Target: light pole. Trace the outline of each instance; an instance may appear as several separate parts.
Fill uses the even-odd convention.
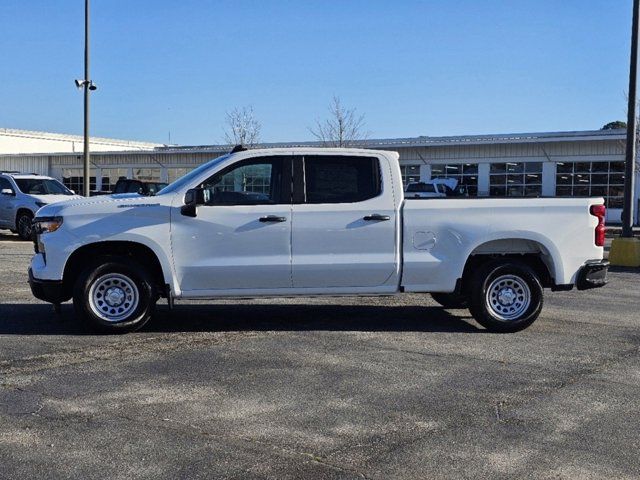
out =
[[[634,186],[636,147],[636,133],[637,129],[636,120],[636,101],[637,79],[638,47],[638,32],[639,24],[640,4],[640,0],[634,0],[633,13],[630,65],[628,105],[627,133],[626,144],[624,205],[622,219],[623,224],[622,237],[633,238],[634,204]]]
[[[636,101],[637,79],[639,20],[640,12],[640,0],[633,0],[633,14],[631,44],[628,103],[628,111],[626,143],[624,197],[624,203],[622,217],[622,236],[614,239],[612,243],[609,259],[612,265],[635,267],[640,266],[640,239],[633,237],[635,164],[637,126],[636,117]]]
[[[90,157],[89,134],[89,93],[97,88],[90,79],[89,68],[89,0],[85,0],[85,37],[84,60],[84,79],[75,81],[76,87],[84,89],[84,144],[83,167],[83,194],[88,197],[90,194]]]

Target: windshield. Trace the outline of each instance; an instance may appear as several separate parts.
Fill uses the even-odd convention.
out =
[[[73,195],[73,193],[57,180],[51,179],[27,178],[14,178],[15,182],[22,193],[37,195]]]
[[[193,180],[199,176],[205,171],[226,159],[231,155],[227,154],[220,157],[218,157],[200,166],[181,177],[159,191],[156,195],[161,195],[174,192],[181,189],[185,186],[189,185]]]

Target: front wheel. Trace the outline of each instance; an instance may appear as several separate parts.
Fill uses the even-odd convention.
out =
[[[538,317],[543,305],[543,290],[537,274],[526,264],[513,260],[500,260],[483,265],[472,277],[470,287],[470,312],[479,323],[490,331],[504,333],[520,331],[531,325]]]
[[[30,212],[23,212],[18,215],[16,222],[16,230],[19,236],[23,240],[31,240],[32,224],[33,218],[33,214]]]
[[[127,258],[123,257],[105,257],[83,271],[77,280],[74,289],[73,301],[77,317],[88,324],[93,329],[107,333],[126,332],[134,331],[142,327],[153,315],[157,298],[156,290],[152,278],[144,268]]]

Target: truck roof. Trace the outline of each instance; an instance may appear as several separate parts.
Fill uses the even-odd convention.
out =
[[[282,152],[291,154],[291,152],[300,153],[333,154],[342,154],[342,155],[351,153],[362,154],[383,154],[381,155],[398,154],[394,151],[390,150],[379,150],[360,148],[336,147],[276,147],[272,148],[265,148],[241,150],[234,153],[234,155],[251,154],[252,156],[260,154],[270,154]]]

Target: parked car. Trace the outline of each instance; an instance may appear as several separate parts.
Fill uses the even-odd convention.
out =
[[[28,276],[34,296],[57,305],[72,298],[78,317],[96,328],[111,332],[136,330],[152,317],[158,297],[166,297],[170,306],[178,299],[311,295],[385,295],[407,292],[431,293],[438,302],[448,306],[467,306],[475,319],[491,331],[512,332],[528,327],[539,315],[543,302],[543,287],[555,290],[586,289],[605,285],[608,263],[603,258],[605,208],[603,198],[436,198],[426,202],[405,202],[397,152],[353,149],[290,148],[236,151],[208,162],[169,185],[151,199],[139,195],[85,198],[43,207],[34,221],[36,254],[32,258]]]
[[[459,197],[468,196],[468,192],[465,185],[459,185],[458,180],[454,178],[436,178],[423,182],[413,182],[408,184],[405,190],[405,198],[409,199],[414,198],[430,198],[453,197]]]
[[[111,193],[115,194],[128,193],[137,193],[146,196],[152,196],[168,185],[167,183],[157,182],[150,182],[133,179],[119,179],[116,183],[114,189]]]
[[[7,229],[19,235],[22,239],[27,240],[31,239],[31,224],[37,210],[49,204],[76,198],[81,198],[67,188],[59,181],[49,177],[33,174],[24,174],[17,172],[0,172],[0,229]]]
[[[426,182],[413,182],[408,184],[405,190],[405,198],[439,198],[446,197],[445,185]]]

